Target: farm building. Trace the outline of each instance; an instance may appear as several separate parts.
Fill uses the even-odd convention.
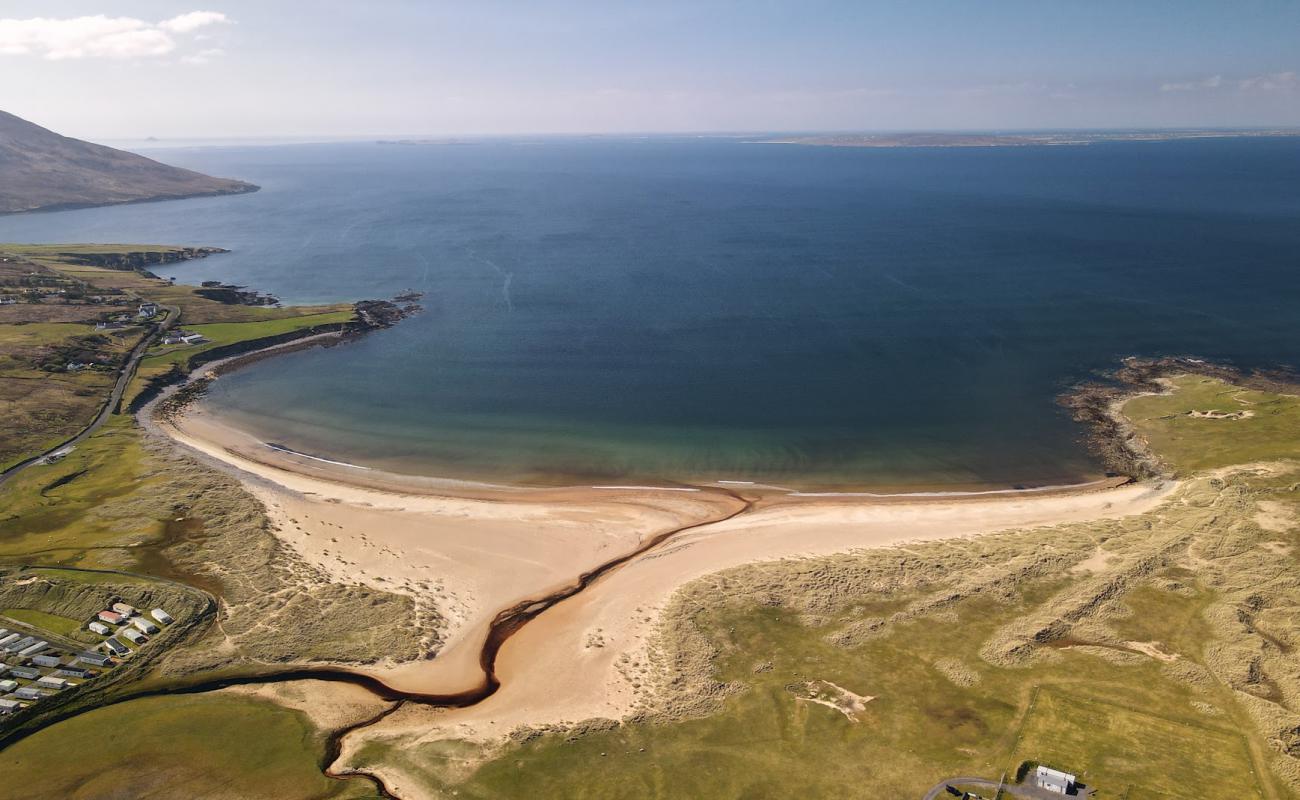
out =
[[[69,683],[66,679],[50,675],[40,677],[36,681],[36,685],[42,688],[61,690],[68,687]]]
[[[203,334],[181,330],[170,332],[163,340],[163,344],[195,344],[207,341]]]
[[[115,625],[119,625],[123,623],[125,619],[122,614],[115,611],[106,610],[98,612],[97,617],[99,621]]]
[[[129,641],[138,645],[143,644],[147,639],[140,631],[133,628],[124,628],[121,632],[121,636],[125,638]]]
[[[37,655],[31,659],[33,664],[43,667],[54,667],[59,666],[61,662],[61,658],[56,655]]]
[[[111,610],[125,617],[131,617],[137,613],[136,609],[132,606],[121,602],[116,602],[111,605]]]
[[[107,666],[111,663],[109,657],[100,653],[86,652],[82,652],[77,654],[76,662],[102,667]]]
[[[170,624],[175,620],[166,611],[160,608],[155,608],[150,612],[152,617],[158,622],[165,625]]]
[[[141,632],[150,635],[158,633],[160,629],[157,625],[141,617],[138,617],[131,620],[131,625]]]
[[[129,653],[131,649],[115,638],[111,637],[105,641],[104,644],[107,649],[114,654],[121,656]]]
[[[92,622],[87,626],[90,631],[100,635],[109,635],[112,630],[101,622]]]
[[[1068,794],[1075,784],[1075,776],[1067,773],[1039,765],[1035,773],[1035,781],[1039,787],[1049,792],[1064,795]]]
[[[18,687],[18,683],[13,680],[6,679],[4,680],[0,680],[0,692],[10,692],[14,690]]]

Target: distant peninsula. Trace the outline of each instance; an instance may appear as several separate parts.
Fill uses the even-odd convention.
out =
[[[253,192],[258,186],[238,180],[211,177],[200,173],[167,165],[136,154],[64,136],[0,110],[0,214],[60,209]]]
[[[766,144],[792,144],[822,146],[883,148],[898,147],[987,147],[1063,145],[1083,145],[1104,142],[1149,141],[1238,137],[1271,137],[1300,136],[1300,129],[1252,129],[1236,130],[1199,129],[1191,130],[1066,131],[1006,133],[988,132],[917,132],[816,134],[788,136],[755,141]]]

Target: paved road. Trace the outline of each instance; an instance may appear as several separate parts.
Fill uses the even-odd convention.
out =
[[[179,314],[179,308],[167,307],[168,313],[166,319],[160,324],[156,324],[133,349],[120,371],[118,378],[109,397],[90,424],[76,435],[41,453],[0,472],[0,484],[32,466],[41,462],[52,454],[64,448],[78,444],[90,436],[104,423],[117,407],[146,350],[161,333],[172,327]]]
[[[953,794],[948,791],[948,787],[958,785],[973,789],[989,789],[991,798],[1000,789],[1007,794],[1029,800],[1053,800],[1062,797],[1035,786],[1012,784],[975,777],[960,776],[944,780],[930,789],[922,800],[939,800],[943,798],[958,797],[960,793]],[[1085,788],[1070,796],[1082,800],[1092,797],[1092,790]]]
[[[950,786],[959,785],[972,788],[986,788],[995,791],[1003,785],[999,782],[975,777],[959,776],[942,781],[927,792],[923,800],[936,800],[940,798],[957,797],[961,793],[953,794],[948,791]]]

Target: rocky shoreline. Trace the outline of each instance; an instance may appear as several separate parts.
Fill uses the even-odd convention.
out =
[[[424,309],[413,301],[401,305],[389,300],[362,300],[353,304],[356,319],[348,322],[323,324],[276,335],[241,341],[200,352],[188,359],[184,367],[176,365],[169,371],[152,379],[131,403],[130,412],[137,413],[159,397],[168,388],[183,383],[159,410],[164,414],[174,413],[202,395],[213,378],[222,373],[264,358],[304,347],[335,345],[354,337],[391,326]],[[203,376],[192,379],[191,372],[205,366],[210,367]]]
[[[1161,381],[1177,375],[1192,374],[1215,378],[1251,389],[1287,393],[1300,392],[1300,375],[1286,369],[1246,370],[1230,365],[1187,356],[1172,356],[1160,358],[1131,357],[1124,359],[1120,367],[1094,380],[1079,383],[1058,398],[1058,403],[1069,411],[1072,418],[1086,428],[1084,440],[1089,450],[1099,457],[1109,473],[1127,475],[1138,480],[1169,476],[1168,467],[1136,437],[1131,426],[1118,409],[1128,399],[1141,394],[1166,392],[1166,388]]]
[[[81,253],[73,252],[59,253],[59,256],[73,263],[125,271],[140,271],[156,278],[146,269],[152,266],[182,262],[230,252],[226,249],[217,247],[179,247],[166,250],[98,253]]]

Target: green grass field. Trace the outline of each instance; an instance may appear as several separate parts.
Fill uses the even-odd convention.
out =
[[[67,637],[73,637],[81,632],[83,625],[82,621],[72,619],[32,609],[22,609],[13,608],[0,610],[0,615],[16,620],[41,630]]]
[[[281,317],[260,321],[182,325],[185,330],[200,333],[210,341],[195,345],[157,345],[142,362],[142,370],[169,366],[174,363],[183,365],[192,356],[210,349],[242,341],[265,338],[320,325],[349,322],[354,315],[350,309],[343,311],[331,311],[320,313],[305,313],[289,317]]]
[[[1199,797],[1248,799],[1262,797],[1243,733],[1186,715],[1174,718],[1159,716],[1140,706],[1120,704],[1044,685],[1037,693],[1019,737],[1015,758],[1062,767],[1077,775],[1084,784],[1097,787],[1101,797],[1150,798],[1182,798],[1191,786]]]
[[[1229,385],[1218,379],[1196,376],[1184,376],[1172,380],[1177,391],[1169,394],[1137,397],[1125,403],[1124,410],[1138,432],[1145,437],[1155,452],[1176,470],[1182,473],[1265,460],[1300,458],[1300,397],[1252,391]],[[1193,412],[1213,412],[1224,415],[1249,414],[1240,418],[1192,416]]]
[[[112,419],[58,463],[30,468],[0,487],[0,562],[116,568],[128,563],[130,549],[157,539],[163,531],[164,521],[146,516],[97,514],[95,510],[111,499],[128,497],[156,481],[145,465],[142,444],[131,419],[122,417]]]
[[[70,800],[203,798],[207,800],[302,800],[374,797],[370,785],[362,781],[335,781],[322,776],[317,763],[322,746],[320,735],[303,715],[263,701],[228,695],[199,695],[139,699],[86,713],[21,740],[0,753],[0,800],[26,800],[35,796]]]

